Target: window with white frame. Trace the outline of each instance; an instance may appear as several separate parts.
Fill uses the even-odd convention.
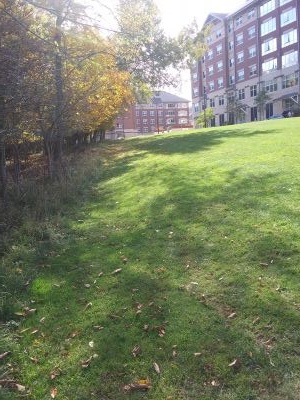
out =
[[[144,125],[148,124],[148,119],[143,119],[143,123]]]
[[[255,9],[254,8],[250,10],[249,9],[247,16],[248,19],[251,19],[255,17]]]
[[[263,36],[267,34],[276,30],[276,17],[272,18],[271,18],[261,24],[261,36]]]
[[[277,79],[271,79],[273,80],[265,81],[263,85],[263,89],[267,92],[273,92],[277,91]]]
[[[167,124],[171,124],[169,125],[174,124],[175,124],[175,119],[173,118],[169,118],[166,120]]]
[[[151,110],[150,112],[150,116],[154,116],[155,115],[155,111]]]
[[[193,73],[192,76],[192,78],[194,81],[198,79],[198,74],[197,73]]]
[[[280,18],[281,27],[285,26],[295,21],[296,21],[296,8],[293,8],[281,13]]]
[[[220,95],[222,96],[219,96],[219,106],[220,106],[225,104],[225,100],[224,95]]]
[[[240,16],[236,18],[235,23],[237,27],[241,25],[243,22],[242,16]]]
[[[273,52],[277,50],[277,39],[275,38],[270,38],[262,43],[261,47],[261,51],[263,56],[269,53]]]
[[[209,75],[213,75],[214,71],[214,69],[213,65],[210,65],[208,68],[208,73]]]
[[[217,79],[217,82],[218,88],[223,88],[224,86],[224,81],[223,77],[221,77]]]
[[[207,54],[207,59],[210,60],[213,58],[213,51],[211,50],[209,50]]]
[[[286,68],[297,64],[298,62],[298,51],[294,51],[283,55],[282,58],[282,68]]]
[[[166,114],[168,116],[175,116],[175,111],[167,111]]]
[[[181,110],[178,112],[178,116],[181,117],[189,115],[187,114],[189,113],[185,110]]]
[[[228,32],[231,32],[233,29],[233,23],[231,20],[228,24]]]
[[[241,100],[245,99],[245,89],[239,89],[238,94],[238,99]]]
[[[234,64],[234,60],[235,62],[234,58],[230,58],[229,61],[229,65],[231,68]]]
[[[223,70],[223,61],[219,61],[217,64],[217,71],[219,72]]]
[[[277,58],[273,58],[273,59],[268,60],[263,63],[262,64],[262,69],[263,73],[266,73],[277,69]]]
[[[235,82],[235,76],[234,75],[230,75],[229,79],[229,83],[232,84],[236,83]]]
[[[194,104],[194,111],[195,113],[199,112],[199,102],[195,103]]]
[[[140,119],[137,119],[136,122],[139,126],[141,122]]]
[[[220,38],[222,36],[222,32],[220,29],[216,31],[216,38]]]
[[[159,118],[159,124],[163,124],[164,121],[163,118]]]
[[[209,90],[212,91],[214,90],[214,81],[210,81],[212,82],[209,82]]]
[[[238,70],[237,73],[237,77],[238,81],[240,81],[244,80],[245,76],[244,71],[244,69],[240,69],[242,70]]]
[[[213,98],[209,99],[210,107],[215,107],[215,100],[216,99]]]
[[[142,115],[145,116],[147,116],[147,111],[142,111]]]
[[[281,6],[293,0],[280,0],[280,6]]]
[[[176,104],[174,103],[168,103],[167,106],[167,108],[175,108],[176,106]]]
[[[186,118],[182,118],[180,119],[179,120],[179,124],[184,125],[182,124],[187,124],[187,122],[188,122]]]
[[[242,52],[237,53],[237,63],[240,63],[244,61],[244,51],[240,51]]]
[[[163,116],[163,111],[159,110],[158,113],[159,116]]]
[[[193,95],[196,96],[198,95],[199,91],[200,90],[196,87],[194,87],[193,90]]]
[[[257,95],[257,85],[254,85],[250,86],[250,97],[256,97]]]
[[[288,46],[297,42],[297,29],[292,29],[292,30],[285,32],[281,35],[281,46],[284,47]]]
[[[206,41],[208,44],[212,42],[212,37],[210,36],[209,35],[206,39]]]
[[[150,119],[150,123],[152,126],[155,122],[155,119]]]
[[[229,41],[228,44],[228,49],[231,50],[234,48],[234,42],[233,41]]]
[[[257,75],[257,65],[255,64],[250,66],[249,67],[249,76],[252,77],[256,75]]]
[[[139,110],[136,110],[136,116],[138,117],[140,115]]]
[[[249,58],[252,58],[256,56],[256,45],[255,45],[253,46],[252,46],[248,48]]]
[[[282,77],[282,88],[285,89],[290,87],[297,86],[299,81],[298,74],[299,73],[293,73]]]
[[[144,127],[143,130],[144,133],[148,133],[148,128],[146,127]]]
[[[261,6],[260,7],[260,16],[263,16],[272,11],[275,9],[275,0],[270,0],[266,2]]]
[[[222,44],[220,44],[216,47],[216,51],[217,55],[218,55],[222,54]]]
[[[256,36],[256,28],[257,27],[253,26],[249,28],[248,29],[248,38],[250,39]]]
[[[243,44],[243,33],[240,33],[236,35],[236,44],[238,45]]]

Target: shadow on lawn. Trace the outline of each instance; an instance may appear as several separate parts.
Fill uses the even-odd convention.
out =
[[[236,129],[217,130],[215,129],[203,132],[202,131],[186,134],[181,134],[169,136],[166,133],[156,138],[162,142],[158,145],[156,140],[146,140],[144,139],[139,142],[137,146],[140,149],[157,153],[168,154],[177,153],[182,154],[207,150],[212,148],[213,146],[221,144],[226,140],[232,138],[247,138],[258,135],[269,135],[279,132],[275,129],[252,129],[254,130],[246,129]],[[134,141],[136,147],[136,140],[135,142]]]

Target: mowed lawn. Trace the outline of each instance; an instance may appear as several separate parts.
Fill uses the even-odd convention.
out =
[[[94,167],[92,175],[86,177],[76,202],[65,203],[59,212],[34,227],[29,224],[20,229],[19,235],[1,264],[3,318],[0,354],[11,352],[1,360],[2,399],[27,399],[92,400],[146,399],[151,400],[214,399],[247,400],[300,400],[300,195],[300,119],[295,118],[184,132],[169,133],[105,144],[92,152]]]

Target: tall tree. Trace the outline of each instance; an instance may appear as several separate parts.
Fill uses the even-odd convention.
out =
[[[257,106],[260,118],[260,120],[264,119],[264,109],[267,102],[271,100],[271,98],[269,94],[268,94],[266,90],[262,89],[263,90],[260,90],[254,100],[254,102],[256,105]]]

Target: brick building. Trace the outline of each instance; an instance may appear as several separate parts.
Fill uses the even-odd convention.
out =
[[[115,124],[114,132],[109,134],[115,137],[127,136],[134,136],[138,134],[159,133],[163,131],[193,127],[190,118],[189,105],[190,101],[181,97],[172,94],[165,91],[158,91],[154,93],[150,103],[144,104],[133,104],[130,109],[118,117]]]
[[[191,71],[193,114],[194,121],[201,111],[210,106],[214,109],[215,118],[211,122],[211,126],[246,122],[269,118],[281,115],[283,111],[299,111],[299,48],[300,0],[248,0],[243,7],[230,15],[215,13],[209,14],[203,26],[211,26],[207,42],[208,48],[204,56],[193,64]]]

